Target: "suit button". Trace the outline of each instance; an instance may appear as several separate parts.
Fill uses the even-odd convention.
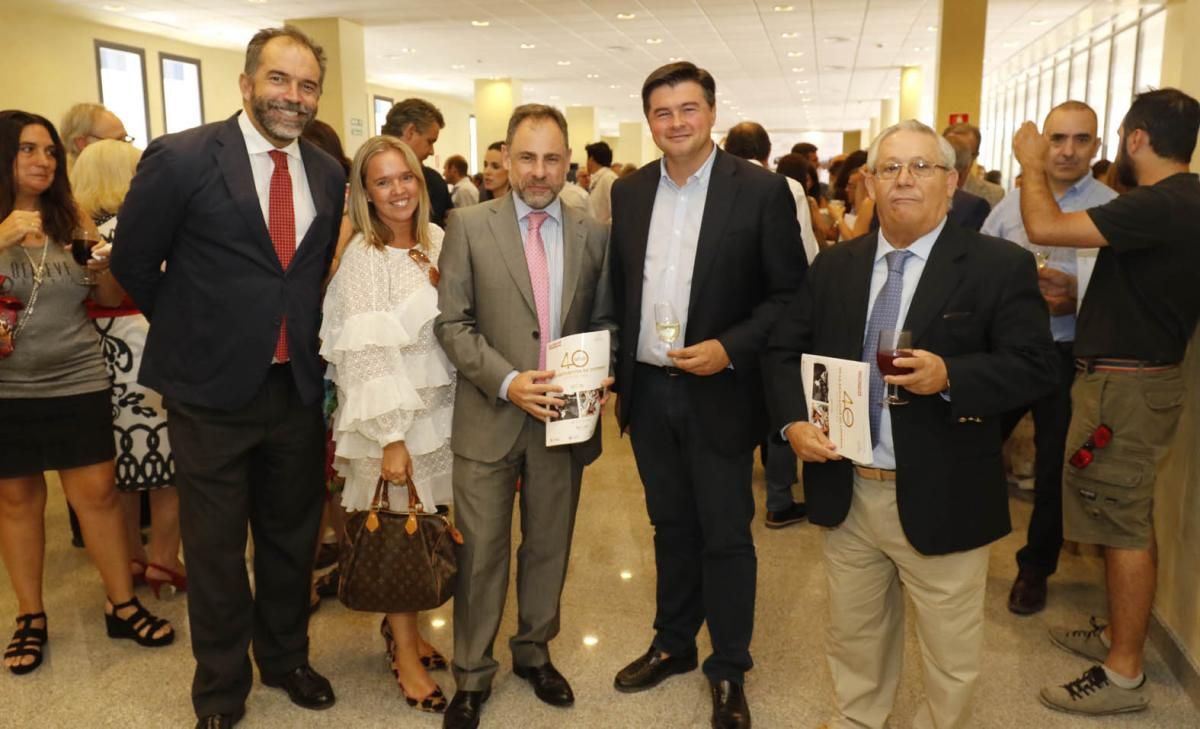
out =
[[[532,331],[532,338],[534,339],[538,339],[540,338],[539,333],[537,330],[533,330],[535,331]]]

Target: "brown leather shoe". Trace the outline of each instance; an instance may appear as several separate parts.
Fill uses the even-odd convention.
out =
[[[1008,608],[1012,613],[1019,615],[1031,615],[1040,611],[1045,607],[1047,598],[1047,578],[1031,571],[1021,570],[1009,593]]]

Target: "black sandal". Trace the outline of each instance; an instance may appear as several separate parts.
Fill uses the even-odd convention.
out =
[[[116,639],[130,639],[144,647],[161,647],[171,644],[176,636],[173,630],[155,638],[156,633],[164,626],[170,627],[169,621],[155,617],[143,607],[136,597],[127,602],[113,605],[113,612],[104,614],[108,637]],[[126,617],[117,617],[117,611],[133,606],[136,610]]]
[[[17,664],[8,667],[9,671],[16,675],[23,675],[31,673],[42,664],[45,649],[48,642],[48,635],[45,622],[47,615],[43,612],[21,615],[16,618],[18,626],[4,654],[4,659],[34,657],[33,661],[28,664]],[[38,619],[43,620],[43,626],[39,628],[32,627],[33,621]]]

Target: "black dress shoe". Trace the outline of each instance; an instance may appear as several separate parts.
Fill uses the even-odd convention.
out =
[[[548,662],[538,667],[533,667],[514,665],[513,671],[515,675],[526,680],[533,685],[536,697],[551,706],[566,707],[573,705],[575,699],[569,683],[551,663]]]
[[[490,689],[480,691],[472,691],[460,690],[456,692],[445,711],[442,725],[444,729],[476,729],[479,725],[482,706],[490,696]]]
[[[200,717],[196,725],[196,729],[232,729],[244,715],[244,709],[241,709],[236,712],[229,714],[216,714]]]
[[[646,690],[656,686],[670,676],[691,671],[697,669],[697,661],[694,656],[688,657],[672,656],[666,657],[652,645],[647,652],[621,670],[614,679],[614,686],[618,691],[630,693]]]
[[[727,680],[711,682],[712,699],[713,703],[712,724],[713,729],[751,729],[751,717],[742,684]]]
[[[261,680],[265,686],[284,689],[293,703],[303,708],[314,710],[328,709],[334,705],[336,698],[329,681],[319,674],[307,663],[285,674],[269,677],[264,675]]]
[[[807,516],[806,504],[802,503],[793,502],[790,506],[781,511],[767,513],[765,521],[765,526],[770,529],[779,529],[791,525],[803,522]]]
[[[1045,607],[1047,598],[1047,578],[1031,571],[1021,570],[1009,593],[1008,608],[1012,613],[1020,615],[1031,615],[1040,611]]]

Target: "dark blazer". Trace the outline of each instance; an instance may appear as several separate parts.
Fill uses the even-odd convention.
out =
[[[1033,258],[1015,244],[947,224],[934,245],[914,295],[903,327],[912,332],[914,347],[940,355],[946,364],[951,385],[948,401],[939,394],[921,396],[904,392],[908,405],[891,409],[897,469],[897,498],[900,520],[907,538],[920,553],[931,555],[967,550],[990,543],[1011,530],[1002,458],[1002,415],[1051,391],[1057,384],[1056,352],[1049,330],[1048,311],[1039,291]],[[774,428],[806,418],[807,406],[799,369],[802,352],[861,361],[877,235],[870,234],[830,248],[817,257],[795,301],[771,334],[767,352],[768,383]],[[810,521],[823,526],[836,526],[844,520],[851,505],[853,469],[849,460],[804,464],[804,483]]]
[[[684,346],[715,338],[724,346],[733,368],[707,377],[686,376],[689,394],[702,428],[716,450],[735,455],[759,444],[767,427],[760,362],[770,329],[792,299],[807,268],[793,197],[784,178],[718,149],[713,165],[697,246]],[[612,185],[611,264],[615,306],[621,333],[616,370],[616,387],[620,393],[618,418],[623,428],[629,422],[633,401],[633,383],[641,318],[644,262],[653,207],[660,180],[660,162],[654,161]]]
[[[949,221],[959,226],[977,232],[981,230],[983,224],[991,211],[991,206],[986,199],[960,189],[956,189],[952,202],[952,206],[948,214]]]
[[[303,402],[315,402],[322,394],[322,366],[317,352],[322,286],[333,253],[344,204],[345,175],[339,162],[303,139],[299,147],[317,214],[285,272],[273,247],[257,194],[244,139],[236,117],[155,139],[147,148],[124,203],[112,260],[112,272],[152,323],[138,381],[178,401],[223,410],[234,410],[248,403],[267,377],[282,318],[286,315],[291,368]]]
[[[453,201],[447,184],[441,174],[429,167],[423,165],[422,167],[428,194],[430,198],[430,221],[444,228],[446,224],[448,212],[453,208]]]

